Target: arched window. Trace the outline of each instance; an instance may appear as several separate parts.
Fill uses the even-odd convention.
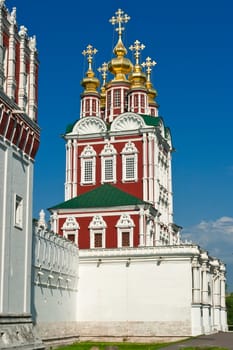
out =
[[[86,184],[95,184],[96,178],[96,153],[92,146],[88,145],[84,148],[84,149],[80,156],[81,160],[81,184],[85,185]]]
[[[122,214],[118,221],[116,226],[117,228],[117,238],[118,246],[119,248],[124,247],[133,247],[133,229],[135,225],[129,214]]]
[[[106,223],[103,219],[101,215],[95,215],[89,225],[90,235],[90,247],[91,249],[96,248],[105,248],[106,232],[106,227],[107,227]]]
[[[109,182],[116,182],[116,153],[117,153],[114,147],[109,143],[107,144],[106,144],[100,155],[101,155],[101,181],[102,183]]]
[[[122,151],[122,181],[124,182],[131,181],[135,181],[135,183],[138,179],[138,151],[134,144],[130,140],[125,146]]]
[[[63,232],[63,236],[68,239],[72,241],[77,245],[78,245],[78,232],[79,228],[80,228],[78,223],[75,218],[76,217],[70,216],[66,218],[66,220],[61,228]]]

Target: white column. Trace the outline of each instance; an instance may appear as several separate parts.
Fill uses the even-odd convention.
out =
[[[29,117],[33,120],[36,120],[37,105],[36,96],[36,51],[37,53],[36,46],[36,39],[34,35],[31,39],[30,37],[29,45],[30,49],[30,59],[29,78],[29,83],[28,102],[28,113]]]
[[[145,246],[144,235],[144,209],[141,208],[139,212],[139,245],[141,246]]]
[[[158,183],[159,177],[158,159],[158,145],[157,140],[155,135],[154,142],[154,161],[153,159],[154,165],[154,188],[153,192],[154,196],[153,200],[154,204],[156,207],[156,209],[158,209],[159,197],[159,181]]]
[[[65,192],[65,200],[67,200],[71,199],[71,193],[72,195],[71,188],[71,178],[72,172],[71,168],[72,152],[72,141],[70,140],[68,140],[66,146],[66,175]]]
[[[153,202],[154,195],[153,190],[154,190],[153,185],[153,147],[152,143],[153,139],[153,135],[150,133],[148,136],[148,150],[149,168],[149,198],[148,198],[150,202]]]
[[[223,331],[227,331],[228,329],[227,321],[226,304],[226,297],[225,293],[226,285],[226,280],[225,275],[226,269],[224,264],[220,264],[220,306],[221,304],[220,313],[220,318],[221,330]]]
[[[4,1],[0,1],[0,90],[4,89],[3,88],[4,80],[5,80],[4,73],[4,55],[3,38],[3,13]]]
[[[13,8],[10,18],[10,27],[9,31],[10,35],[9,40],[9,49],[8,68],[7,81],[6,92],[9,97],[13,99],[15,99],[15,90],[16,86],[15,75],[15,36],[16,16],[16,8]]]
[[[208,270],[209,270],[207,265],[208,261],[208,257],[206,253],[203,253],[202,256],[202,301],[203,307],[202,305],[203,315],[203,329],[205,334],[208,334],[210,331],[210,321],[209,308],[210,308],[209,304],[208,287],[208,283],[207,274]]]
[[[143,135],[143,200],[146,201],[148,200],[148,191],[147,182],[148,178],[147,169],[147,136],[145,132]]]
[[[73,186],[72,193],[72,197],[78,196],[77,195],[77,140],[75,140],[77,139],[73,140],[73,175],[72,188]]]
[[[198,304],[200,304],[201,300],[200,299],[200,265],[197,257],[196,256],[193,260],[192,264],[193,280],[193,303]]]
[[[207,272],[207,263],[205,262],[203,262],[202,267],[202,303],[204,304],[208,304],[208,289]]]
[[[168,221],[169,223],[173,223],[173,201],[172,184],[172,168],[171,161],[172,159],[171,152],[168,153],[167,161],[168,169],[167,168],[168,175],[167,173],[168,179],[168,189],[167,187],[168,193]]]
[[[25,110],[27,101],[26,92],[26,54],[25,50],[27,33],[27,29],[23,26],[21,26],[20,29],[19,33],[20,39],[20,64],[19,81],[18,100],[18,104],[21,109]]]

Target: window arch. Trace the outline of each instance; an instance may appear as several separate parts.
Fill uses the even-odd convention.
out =
[[[79,228],[80,228],[78,223],[75,218],[76,217],[70,216],[68,216],[61,229],[62,229],[63,232],[63,236],[68,239],[72,241],[76,244],[78,245],[78,232]]]
[[[96,180],[96,153],[92,146],[88,145],[87,145],[82,152],[80,156],[81,160],[81,184],[95,184]]]
[[[122,151],[122,181],[124,182],[131,181],[135,181],[135,183],[138,179],[138,151],[134,144],[130,140],[125,146]]]
[[[133,229],[135,226],[135,225],[132,219],[129,214],[122,214],[118,221],[116,225],[117,229],[117,236],[118,246],[119,248],[124,247],[133,247]]]
[[[102,183],[107,182],[116,182],[116,150],[113,145],[112,146],[109,142],[108,144],[106,144],[100,155],[101,155],[101,181]]]
[[[106,244],[105,245],[106,237],[106,227],[107,227],[106,223],[102,217],[101,215],[95,215],[89,225],[90,235],[90,246],[91,250],[93,248],[99,249],[97,248],[105,248]]]

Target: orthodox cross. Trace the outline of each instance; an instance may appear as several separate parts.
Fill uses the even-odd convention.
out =
[[[135,61],[136,59],[136,65],[140,65],[139,64],[140,51],[144,49],[145,47],[145,45],[140,43],[140,41],[136,40],[134,43],[134,45],[132,45],[128,48],[132,51],[134,51]]]
[[[83,50],[82,53],[85,56],[87,56],[88,66],[88,70],[92,70],[92,65],[93,57],[98,51],[97,49],[93,48],[93,46],[89,44],[86,49],[87,50]]]
[[[150,81],[150,77],[152,69],[151,67],[156,65],[156,63],[153,59],[153,62],[150,57],[147,57],[146,60],[146,62],[143,62],[141,65],[144,67],[148,67],[146,68],[147,76],[147,80]]]
[[[118,24],[118,28],[116,28],[116,30],[121,38],[122,32],[123,32],[125,28],[123,26],[122,28],[122,23],[127,23],[130,19],[130,17],[126,14],[123,13],[125,12],[120,9],[118,9],[115,13],[116,16],[114,16],[108,21],[113,25]]]
[[[108,65],[106,62],[104,62],[101,67],[98,68],[98,70],[101,74],[103,81],[103,87],[106,83],[106,79],[107,75]]]

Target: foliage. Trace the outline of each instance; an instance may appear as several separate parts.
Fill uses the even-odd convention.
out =
[[[228,325],[232,325],[233,327],[233,293],[230,294],[226,296],[226,301],[227,315],[227,319]]]
[[[229,349],[217,347],[187,347],[183,348],[182,346],[182,350],[229,350]]]
[[[58,350],[108,350],[106,349],[113,350],[155,350],[160,349],[168,345],[168,343],[158,344],[152,344],[146,343],[148,344],[140,343],[130,343],[126,342],[120,343],[105,343],[97,342],[99,343],[91,342],[80,342],[74,344],[62,347],[59,347]]]

